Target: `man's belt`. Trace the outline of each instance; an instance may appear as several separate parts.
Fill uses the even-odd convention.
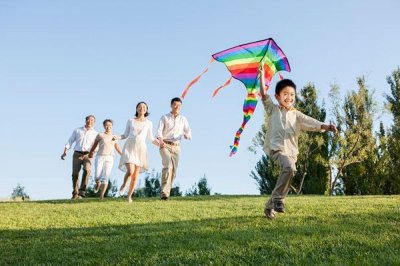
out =
[[[175,142],[164,140],[164,144],[165,143],[169,145],[175,146],[179,146],[180,145],[179,142]]]
[[[73,151],[76,153],[84,155],[89,154],[89,152],[87,151]]]

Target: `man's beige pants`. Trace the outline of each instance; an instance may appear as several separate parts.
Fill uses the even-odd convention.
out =
[[[74,152],[72,161],[73,167],[72,174],[73,190],[72,194],[75,195],[80,195],[85,196],[86,190],[88,183],[91,171],[92,161],[93,160],[87,156],[89,155],[83,155],[76,152]],[[83,169],[82,178],[81,183],[79,188],[79,174],[82,167]]]
[[[297,158],[290,156],[286,154],[281,151],[271,151],[270,156],[274,163],[280,166],[281,170],[280,175],[278,179],[274,189],[272,192],[271,196],[265,205],[265,209],[274,209],[274,203],[279,201],[284,202],[286,196],[287,196],[290,186],[292,177],[295,175],[296,171],[296,165],[295,165]]]
[[[161,195],[161,197],[169,197],[172,186],[175,179],[179,160],[180,148],[180,146],[176,146],[167,144],[164,146],[165,147],[160,149],[160,153],[162,160],[163,169],[162,170]]]

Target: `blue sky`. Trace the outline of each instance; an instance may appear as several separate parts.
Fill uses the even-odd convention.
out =
[[[336,81],[344,92],[356,88],[356,77],[364,75],[370,88],[375,90],[375,98],[382,108],[383,94],[390,92],[385,78],[400,65],[400,2],[396,1],[154,1],[13,1],[2,0],[0,4],[0,109],[2,116],[2,129],[0,133],[0,198],[8,198],[17,183],[22,184],[33,199],[69,198],[71,193],[71,150],[66,161],[59,160],[63,148],[73,129],[84,124],[84,117],[89,113],[97,117],[96,130],[102,130],[101,122],[107,118],[114,119],[114,133],[122,133],[127,119],[133,116],[136,103],[143,100],[149,104],[150,118],[156,126],[162,114],[169,112],[169,99],[179,96],[188,83],[206,67],[212,54],[236,45],[272,37],[287,55],[293,72],[283,75],[294,80],[300,88],[310,81],[314,83],[322,100],[329,106],[329,86]],[[198,84],[194,86],[185,98],[182,113],[187,117],[193,132],[193,141],[183,141],[177,181],[184,192],[205,174],[213,192],[228,194],[258,194],[257,187],[249,175],[262,153],[255,155],[246,150],[263,121],[263,112],[260,104],[244,131],[238,153],[232,158],[228,157],[233,138],[242,121],[242,106],[246,91],[240,82],[234,81],[215,98],[211,98],[212,91],[230,77],[224,65],[216,62]],[[161,160],[156,147],[149,147],[150,168],[161,171]],[[115,167],[111,177],[121,183],[124,174]],[[384,114],[383,119],[386,125],[390,124],[390,116]]]

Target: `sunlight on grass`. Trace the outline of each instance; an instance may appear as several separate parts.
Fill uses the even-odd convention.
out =
[[[0,203],[0,210],[3,215],[0,224],[1,235],[0,250],[2,254],[8,254],[0,259],[0,264],[75,264],[169,264],[341,264],[361,264],[398,265],[400,249],[400,196],[337,197],[309,196],[294,196],[287,199],[286,214],[279,214],[276,220],[266,220],[263,216],[263,206],[266,198],[261,196],[213,196],[193,198],[173,198],[167,202],[156,199],[136,199],[132,205],[120,199],[108,199],[104,202],[100,202],[96,199],[87,199],[75,202],[66,200],[12,203],[8,202]]]

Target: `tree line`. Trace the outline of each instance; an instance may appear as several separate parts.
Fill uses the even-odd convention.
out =
[[[144,178],[144,185],[135,189],[133,197],[160,197],[161,193],[161,173],[154,170],[150,172],[146,172]],[[196,196],[211,195],[211,189],[208,184],[206,176],[204,175],[194,185],[185,192],[182,192],[180,186],[176,185],[171,189],[170,196],[174,197],[187,196]],[[118,185],[115,179],[114,181],[110,181],[105,194],[108,197],[118,197]],[[96,192],[94,192],[94,181],[92,177],[87,189],[86,194],[87,197],[96,197],[98,196]]]
[[[324,102],[320,106],[318,102],[317,91],[314,85],[310,83],[303,87],[296,98],[296,108],[305,114],[327,123],[334,123],[338,129],[338,133],[321,134],[314,132],[302,133],[299,139],[299,153],[297,163],[297,172],[292,181],[291,193],[302,194],[351,195],[400,194],[400,67],[386,78],[391,92],[385,95],[384,107],[393,117],[393,123],[386,128],[380,120],[380,111],[378,103],[374,100],[373,93],[368,87],[364,77],[357,78],[356,88],[348,92],[343,97],[340,93],[341,89],[338,84],[331,85],[329,95],[330,108],[329,113],[329,121],[327,121],[328,115]],[[267,155],[262,155],[250,175],[255,180],[261,194],[270,194],[274,187],[280,170],[275,166]],[[258,149],[264,145],[264,137],[268,129],[263,125],[254,138],[250,150],[256,153]],[[373,127],[375,121],[379,121],[379,129],[375,132]]]

